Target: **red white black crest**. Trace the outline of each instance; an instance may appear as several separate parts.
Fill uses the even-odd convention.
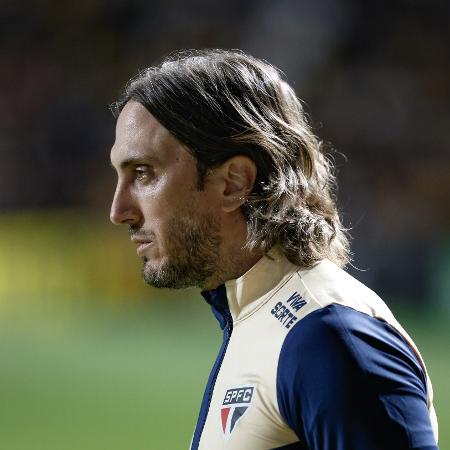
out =
[[[221,409],[221,419],[222,429],[225,439],[228,439],[238,423],[242,418],[249,408],[253,398],[255,389],[255,385],[247,385],[243,386],[239,386],[231,388],[226,391],[223,403]]]

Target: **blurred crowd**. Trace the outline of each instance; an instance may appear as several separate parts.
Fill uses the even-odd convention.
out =
[[[117,98],[126,81],[138,71],[175,49],[212,47],[240,48],[281,68],[306,106],[317,134],[333,146],[339,181],[339,199],[344,222],[351,230],[357,277],[376,289],[413,301],[419,301],[431,292],[434,271],[436,249],[450,245],[450,7],[446,0],[409,0],[366,2],[354,0],[233,0],[225,1],[183,0],[84,0],[71,2],[52,0],[33,0],[26,2],[0,1],[0,104],[0,211],[69,207],[80,208],[107,214],[115,177],[109,166],[109,150],[114,138],[114,121],[107,106]]]

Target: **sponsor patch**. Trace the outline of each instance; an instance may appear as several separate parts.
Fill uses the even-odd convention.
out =
[[[286,306],[281,300],[272,308],[271,313],[274,317],[288,329],[299,319],[295,314],[308,303],[296,291],[285,301],[287,304]]]
[[[255,385],[247,385],[245,386],[239,386],[231,388],[226,391],[221,409],[221,424],[225,439],[228,439],[238,423],[247,411],[252,401],[255,389]]]

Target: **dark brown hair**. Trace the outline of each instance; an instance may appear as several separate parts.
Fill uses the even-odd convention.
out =
[[[131,98],[143,104],[155,118],[189,149],[197,161],[199,176],[199,188],[202,188],[208,169],[218,166],[233,156],[242,154],[251,158],[257,166],[257,177],[255,185],[243,208],[248,224],[248,246],[266,251],[277,245],[292,263],[308,268],[326,257],[343,267],[349,260],[349,246],[347,234],[340,221],[334,196],[335,180],[332,163],[324,155],[321,143],[311,130],[301,103],[278,69],[270,64],[239,51],[209,50],[176,52],[157,65],[144,70],[128,83],[121,99],[111,106],[116,117]]]

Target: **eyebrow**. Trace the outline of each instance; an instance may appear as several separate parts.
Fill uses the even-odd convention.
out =
[[[133,165],[148,164],[155,159],[151,158],[137,158],[131,157],[122,161],[119,166],[121,169],[125,169]],[[110,162],[110,165],[114,170],[115,168],[111,161]]]
[[[132,165],[134,165],[138,163],[142,163],[142,160],[137,158],[128,158],[126,159],[120,163],[120,168],[124,169]]]

